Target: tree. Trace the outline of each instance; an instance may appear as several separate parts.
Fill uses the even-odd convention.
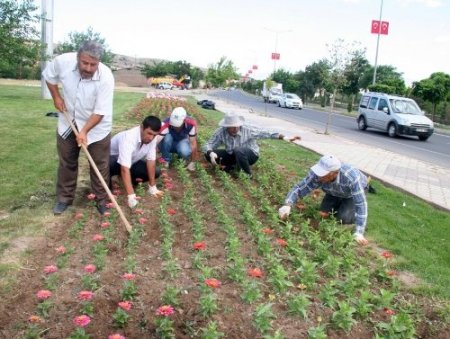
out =
[[[39,37],[39,33],[35,28],[36,24],[40,21],[39,15],[34,13],[37,9],[32,0],[17,1],[11,0],[0,0],[0,77],[23,78],[35,78],[39,71],[39,63],[41,56],[42,46]]]
[[[218,87],[226,85],[227,81],[239,79],[239,74],[238,76],[237,70],[232,61],[223,56],[216,64],[213,64],[208,67],[206,75],[206,81],[215,87]]]
[[[412,95],[419,97],[426,101],[431,102],[433,106],[432,120],[434,121],[436,110],[437,105],[441,102],[446,101],[450,98],[450,75],[443,72],[437,72],[432,74],[428,79],[424,79],[418,82],[413,83]]]
[[[325,59],[323,59],[310,65],[305,68],[305,80],[309,89],[308,92],[311,93],[311,87],[312,89],[312,93],[311,98],[314,97],[315,93],[319,92],[319,96],[322,97],[323,94],[326,87],[328,87],[330,76],[330,67],[329,62]]]
[[[304,71],[299,71],[294,75],[294,79],[298,82],[298,92],[304,103],[306,103],[307,99],[309,98],[313,98],[315,93],[314,87],[312,83],[308,78],[306,72]]]
[[[161,62],[157,62],[156,61],[154,65],[144,64],[144,65],[141,70],[141,73],[148,78],[153,77],[162,77],[166,76],[171,73],[172,68],[168,61],[161,61]]]
[[[359,55],[354,55],[349,64],[346,65],[344,72],[345,82],[342,88],[343,93],[351,97],[348,104],[348,111],[351,112],[357,94],[359,93],[360,89],[361,78],[364,73],[370,66],[368,61],[363,55],[357,54]]]
[[[385,85],[389,87],[386,92],[391,94],[404,95],[406,91],[406,86],[404,81],[402,77],[402,73],[398,72],[394,66],[388,65],[381,65],[377,67],[377,80],[375,85],[372,85],[372,83],[374,68],[373,66],[368,67],[365,71],[361,78],[361,83],[360,81],[361,88],[372,91],[376,91],[376,86],[381,85]]]
[[[69,41],[65,41],[59,44],[55,50],[55,54],[61,54],[69,52],[76,52],[85,41],[95,41],[102,45],[104,51],[100,61],[106,65],[111,66],[114,56],[114,54],[109,50],[105,40],[99,33],[94,32],[92,27],[88,27],[87,32],[69,32]]]

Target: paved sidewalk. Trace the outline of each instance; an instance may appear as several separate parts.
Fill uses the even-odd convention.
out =
[[[264,116],[262,112],[249,112],[249,108],[239,106],[214,97],[208,98],[216,102],[216,109],[226,113],[231,112],[244,116],[248,124],[259,126],[278,131],[288,136],[299,135],[303,138],[295,143],[320,154],[334,154],[343,161],[351,164],[360,169],[367,174],[385,183],[396,187],[423,199],[440,208],[450,210],[450,170],[388,151],[382,149],[351,141],[332,134],[327,135],[318,133],[314,130],[278,119]],[[203,93],[202,98],[208,97]]]

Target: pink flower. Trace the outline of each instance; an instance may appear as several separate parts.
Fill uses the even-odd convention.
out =
[[[167,162],[164,158],[160,157],[159,159],[158,157],[158,162],[161,164],[165,164]]]
[[[111,209],[115,207],[113,202],[109,202],[105,204],[105,207],[109,209]]]
[[[166,184],[165,182],[165,188],[169,190],[173,189],[174,187],[174,186],[171,182],[167,182]]]
[[[157,315],[165,316],[166,317],[174,313],[175,312],[174,309],[171,305],[164,305],[160,307],[159,307],[156,312]]]
[[[105,216],[105,218],[110,216],[111,214],[111,212],[107,211],[105,211],[103,215],[104,218]]]
[[[142,217],[143,218],[139,218],[139,223],[143,225],[148,221],[147,219]]]
[[[76,212],[74,218],[76,219],[74,220],[79,220],[83,218],[84,214],[83,216],[83,213],[79,212]]]
[[[171,215],[175,215],[176,214],[176,210],[172,208],[168,208],[167,211],[168,214]]]
[[[93,292],[89,291],[80,291],[78,294],[78,298],[81,300],[85,301],[89,301],[92,300],[93,296],[94,296]]]
[[[105,221],[101,223],[100,226],[102,228],[108,228],[110,225],[111,224],[107,221]]]
[[[142,209],[138,208],[134,210],[134,213],[138,215],[143,215],[144,213],[144,211]]]
[[[262,228],[262,233],[267,234],[271,234],[275,231],[273,229],[269,228],[264,228],[263,230]]]
[[[80,327],[84,327],[88,325],[89,324],[91,320],[89,316],[85,315],[81,315],[76,317],[73,319],[73,323],[77,326]]]
[[[84,267],[84,271],[87,273],[94,273],[96,270],[96,266],[92,264],[89,264]]]
[[[44,269],[44,273],[49,274],[51,274],[57,272],[58,269],[57,268],[55,265],[48,265],[50,266],[45,266]]]
[[[52,296],[52,292],[48,290],[42,290],[38,291],[36,295],[38,299],[43,300],[45,300],[51,297]]]
[[[136,178],[136,182],[138,183],[142,183],[143,181],[143,179],[141,178]]]
[[[221,286],[221,282],[218,280],[214,278],[207,278],[209,279],[205,279],[205,284],[212,288],[217,288]]]
[[[206,245],[205,242],[201,241],[203,242],[195,242],[193,245],[194,250],[196,250],[201,251],[206,249]]]
[[[64,246],[60,246],[55,249],[58,254],[65,254],[66,252],[66,248]]]
[[[384,308],[384,313],[391,316],[394,315],[395,315],[395,311],[388,308]]]
[[[132,303],[129,301],[121,301],[123,302],[119,302],[118,305],[121,308],[126,311],[130,311],[132,307]]]
[[[123,279],[126,280],[134,280],[136,276],[135,274],[131,273],[124,273],[122,276]]]
[[[104,240],[104,236],[100,234],[95,234],[92,239],[94,241],[100,241]]]
[[[125,337],[120,334],[116,333],[114,334],[112,334],[108,336],[108,339],[126,339]]]
[[[381,257],[382,255],[386,260],[387,258],[387,260],[392,258],[393,256],[394,255],[390,252],[388,251],[384,251],[381,253]]]
[[[28,322],[35,324],[38,323],[42,322],[43,320],[42,318],[36,315],[32,315],[28,318]]]
[[[117,196],[121,195],[121,190],[119,189],[114,189],[113,192],[114,195]]]
[[[92,193],[91,193],[87,195],[87,199],[91,201],[95,199],[96,197],[96,195]]]

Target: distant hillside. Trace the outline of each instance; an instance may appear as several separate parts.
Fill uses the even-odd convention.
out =
[[[144,87],[148,86],[146,77],[140,73],[140,68],[146,64],[153,65],[164,60],[159,59],[145,58],[136,58],[128,56],[116,54],[114,57],[111,67],[115,78],[116,85],[119,86]]]

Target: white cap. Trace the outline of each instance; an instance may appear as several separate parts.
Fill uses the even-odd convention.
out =
[[[335,156],[331,155],[324,155],[319,161],[318,163],[311,167],[311,169],[317,176],[321,177],[325,176],[329,173],[331,172],[338,171],[341,167],[341,162]]]
[[[171,114],[169,123],[174,127],[179,127],[183,124],[185,119],[187,115],[186,110],[182,107],[176,107],[172,112]]]

